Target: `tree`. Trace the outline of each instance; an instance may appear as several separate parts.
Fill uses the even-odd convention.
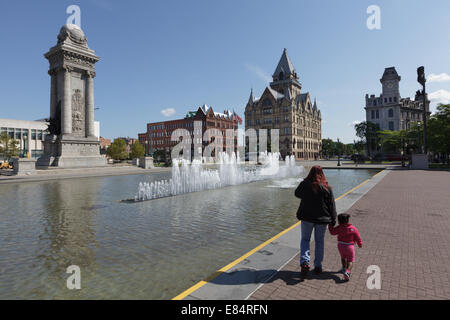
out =
[[[321,148],[322,156],[328,159],[333,156],[334,142],[330,139],[322,139],[322,146]]]
[[[5,132],[4,132],[0,134],[0,153],[2,153],[4,158],[7,159],[13,157],[15,157],[19,155],[19,143],[18,141],[13,139]]]
[[[128,156],[126,149],[126,145],[124,140],[120,139],[115,139],[114,141],[108,149],[107,151],[107,155],[113,159],[116,160],[123,160],[127,158]]]
[[[370,151],[371,149],[375,149],[375,146],[377,146],[379,142],[379,134],[378,136],[379,127],[378,125],[373,123],[369,121],[364,121],[366,122],[362,122],[355,125],[356,135],[356,136],[360,138],[363,143],[365,144],[367,152],[367,155],[370,156]]]
[[[363,151],[365,147],[365,143],[361,140],[357,140],[359,141],[354,141],[354,149],[356,153],[361,154]]]
[[[428,123],[428,129],[427,133],[428,143],[430,151],[441,154],[441,158],[449,161],[450,147],[450,104],[445,105],[441,104],[437,106],[437,112],[432,115]]]
[[[131,159],[143,157],[145,154],[145,149],[143,145],[138,141],[135,141],[135,142],[131,147],[130,157]]]

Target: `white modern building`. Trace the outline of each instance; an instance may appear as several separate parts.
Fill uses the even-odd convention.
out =
[[[26,157],[28,151],[32,158],[38,158],[42,155],[44,147],[43,142],[47,133],[48,122],[45,119],[33,121],[26,120],[6,119],[0,118],[0,133],[6,132],[12,139],[19,141],[20,155],[22,157]],[[100,125],[99,121],[95,121],[94,124],[95,135],[99,140],[100,134]]]

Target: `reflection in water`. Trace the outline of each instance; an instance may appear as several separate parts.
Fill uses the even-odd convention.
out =
[[[140,181],[151,181],[167,179],[167,172],[148,176],[144,175],[75,179],[56,181],[23,183],[0,185],[0,223],[0,298],[7,299],[25,298],[30,299],[169,299],[194,284],[297,221],[295,216],[299,201],[293,195],[293,191],[302,177],[257,182],[243,185],[132,204],[118,203],[118,199],[132,197]],[[361,170],[327,170],[325,173],[337,197],[373,175],[375,171]],[[67,290],[66,285],[66,268],[73,263],[81,268],[81,290]]]

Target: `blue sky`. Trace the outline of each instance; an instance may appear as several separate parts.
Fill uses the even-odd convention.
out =
[[[49,112],[49,90],[48,61],[42,56],[54,44],[60,28],[67,20],[66,8],[73,3],[81,7],[81,26],[87,36],[89,46],[102,58],[96,66],[95,93],[96,119],[101,121],[101,135],[110,138],[121,136],[137,137],[137,133],[145,131],[146,123],[183,117],[186,112],[206,103],[221,112],[225,109],[233,109],[242,116],[252,87],[257,97],[262,93],[275,68],[285,47],[300,77],[304,92],[309,91],[312,97],[316,97],[323,116],[323,136],[351,143],[355,137],[352,122],[365,120],[364,99],[366,93],[379,95],[381,91],[380,79],[385,67],[395,66],[402,79],[400,87],[402,97],[413,96],[418,87],[416,80],[416,68],[424,64],[427,75],[434,74],[428,88],[433,104],[450,101],[450,0],[421,1],[401,0],[392,1],[370,0],[318,0],[314,1],[292,0],[265,1],[163,0],[122,1],[102,0],[78,1],[12,1],[0,0],[0,41],[1,45],[0,74],[0,118],[8,118],[32,120],[47,117]],[[369,30],[366,25],[368,5],[377,4],[381,10],[381,30]],[[166,111],[174,108],[175,114]]]

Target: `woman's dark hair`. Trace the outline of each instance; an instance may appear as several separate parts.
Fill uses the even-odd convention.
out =
[[[345,214],[339,214],[337,218],[338,218],[339,225],[340,224],[344,224],[348,223],[350,219],[350,216],[351,215],[343,213]]]
[[[325,190],[330,191],[331,189],[326,179],[321,166],[316,165],[311,168],[309,173],[308,176],[304,179],[311,182],[313,191],[316,192],[321,184]]]

